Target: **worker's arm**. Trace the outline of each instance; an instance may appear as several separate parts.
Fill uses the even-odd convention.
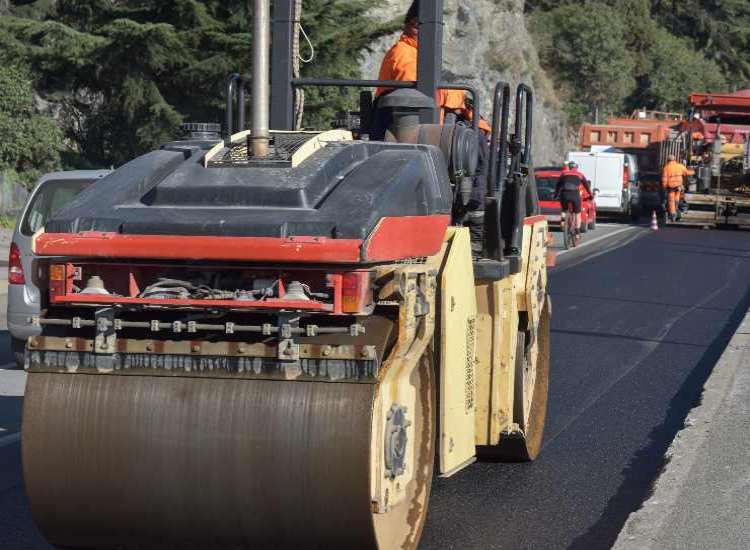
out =
[[[590,197],[594,198],[594,194],[591,188],[591,184],[590,180],[589,180],[584,177],[582,177],[582,182],[584,187],[588,193]]]
[[[558,178],[553,196],[554,197],[556,198],[560,196],[560,194],[563,184],[563,177],[562,175]]]

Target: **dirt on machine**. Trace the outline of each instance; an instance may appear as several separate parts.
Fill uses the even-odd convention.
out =
[[[30,320],[43,330],[26,344],[27,385],[22,430],[25,486],[34,520],[50,543],[67,548],[128,549],[155,548],[339,548],[416,549],[427,514],[433,475],[449,477],[479,459],[529,461],[540,453],[547,408],[550,314],[547,286],[547,223],[538,213],[531,161],[533,91],[499,82],[495,88],[481,255],[473,252],[470,234],[458,213],[461,192],[477,171],[480,97],[472,87],[441,82],[442,1],[421,2],[418,82],[347,81],[293,77],[295,1],[255,1],[254,74],[272,74],[272,81],[252,81],[251,129],[244,129],[246,80],[236,74],[228,80],[226,125],[191,124],[185,137],[135,159],[89,187],[34,236],[35,269],[44,301],[41,315]],[[343,119],[352,126],[312,132],[295,128],[295,90],[316,86],[361,88],[360,105]],[[474,96],[474,123],[441,122],[433,99],[437,88],[459,88]],[[383,139],[371,139],[375,120],[389,120]],[[371,91],[378,86],[395,90],[374,102]]]

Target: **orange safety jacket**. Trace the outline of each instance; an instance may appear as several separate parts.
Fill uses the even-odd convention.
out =
[[[381,65],[378,80],[404,81],[417,81],[418,55],[418,39],[402,34],[401,38],[386,54]],[[437,105],[443,110],[455,112],[468,121],[473,121],[473,109],[467,107],[465,103],[465,90],[438,90],[436,100]],[[491,125],[481,117],[478,125],[480,129],[486,133],[491,133]],[[379,97],[392,90],[388,88],[377,88],[375,97]],[[441,121],[444,116],[441,112]]]
[[[673,189],[681,187],[683,185],[684,177],[694,175],[694,171],[689,169],[682,164],[676,161],[670,161],[665,166],[662,173],[662,186],[666,189]]]

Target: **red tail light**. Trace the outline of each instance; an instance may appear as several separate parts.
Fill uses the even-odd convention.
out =
[[[362,313],[372,302],[372,290],[370,282],[370,273],[366,271],[355,271],[355,272],[344,273],[342,283],[342,311],[345,313]]]
[[[629,183],[629,170],[626,166],[623,171],[623,188],[627,190]]]
[[[8,267],[8,280],[9,284],[17,284],[21,285],[25,284],[25,278],[21,261],[21,255],[20,250],[16,243],[11,243],[9,254]]]

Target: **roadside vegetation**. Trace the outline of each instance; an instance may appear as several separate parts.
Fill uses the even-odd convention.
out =
[[[526,9],[529,16],[529,27],[535,39],[543,66],[552,77],[565,102],[565,109],[572,123],[588,119],[627,112],[640,107],[661,110],[683,110],[689,93],[693,91],[733,91],[750,81],[750,4],[743,0],[724,0],[720,2],[647,0],[527,0]]]
[[[28,186],[42,173],[53,170],[60,165],[60,154],[63,147],[63,136],[60,127],[49,117],[39,114],[34,108],[32,80],[25,70],[16,66],[0,64],[0,171],[12,180],[18,181]]]
[[[60,0],[16,1],[0,0],[0,68],[0,82],[12,81],[14,103],[9,105],[4,94],[0,100],[0,164],[0,171],[9,169],[25,173],[30,164],[36,172],[60,166],[67,168],[115,167],[179,135],[179,123],[190,121],[222,122],[225,77],[232,72],[250,73],[249,2],[242,0],[146,0],[123,2],[108,0]],[[358,76],[358,55],[371,41],[396,27],[374,23],[361,15],[369,3],[365,0],[305,0],[303,16],[304,29],[315,39],[315,71],[337,78]],[[315,125],[324,120],[331,120],[347,99],[336,90],[306,93],[306,124]],[[25,122],[11,133],[5,132],[4,116],[15,117]],[[25,181],[34,181],[30,171]],[[309,67],[302,65],[303,77]]]
[[[39,173],[61,168],[98,168],[116,166],[178,135],[179,123],[191,121],[222,122],[224,77],[231,72],[249,73],[250,46],[248,2],[244,0],[136,0],[122,3],[114,0],[0,0],[0,132],[0,170],[29,185]],[[666,110],[682,109],[689,91],[730,91],[750,80],[750,8],[745,0],[724,0],[720,2],[648,0],[526,0],[528,22],[544,67],[563,101],[562,107],[572,123],[643,107]],[[359,54],[377,38],[399,28],[400,14],[386,24],[363,17],[370,0],[304,0],[303,25],[315,44],[314,64],[302,65],[302,75],[319,74],[341,78],[358,76]],[[353,99],[353,91],[307,90],[304,124],[320,127]],[[311,54],[303,40],[301,55],[307,58]]]

